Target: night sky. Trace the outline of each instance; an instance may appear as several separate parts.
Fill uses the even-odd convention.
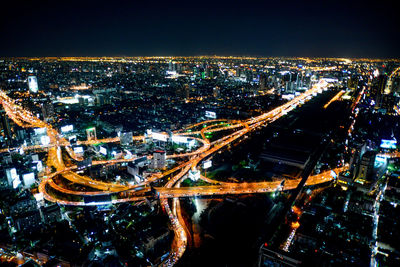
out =
[[[400,58],[400,33],[399,12],[392,1],[382,0],[371,3],[367,1],[332,1],[328,0],[312,1],[251,1],[212,1],[206,0],[188,1],[118,1],[114,0],[106,1],[56,1],[25,1],[14,0],[0,3],[0,31],[1,35],[0,56],[128,56],[231,55],[272,56],[369,57]]]

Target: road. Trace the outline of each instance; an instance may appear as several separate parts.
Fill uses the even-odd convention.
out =
[[[41,148],[48,150],[47,167],[54,167],[55,171],[44,176],[39,186],[39,192],[43,193],[46,200],[66,205],[100,205],[109,203],[88,203],[73,201],[68,201],[48,192],[48,188],[67,194],[84,196],[106,194],[116,195],[120,198],[114,198],[111,203],[115,203],[144,200],[144,196],[138,196],[136,188],[149,185],[153,182],[164,178],[175,173],[167,182],[164,187],[155,188],[160,197],[160,203],[169,216],[175,235],[169,256],[161,265],[170,266],[175,264],[183,254],[187,245],[187,230],[181,215],[179,197],[188,197],[206,195],[244,194],[267,192],[273,192],[282,181],[237,184],[214,181],[217,185],[187,188],[181,188],[180,184],[187,176],[188,170],[196,170],[199,164],[208,157],[251,132],[267,125],[285,115],[289,112],[310,99],[329,86],[325,81],[321,80],[310,89],[284,104],[266,113],[241,121],[211,120],[194,124],[186,127],[186,131],[176,131],[175,135],[185,135],[196,140],[201,146],[195,151],[189,153],[168,155],[168,158],[187,158],[187,160],[176,167],[161,174],[155,174],[144,182],[134,186],[129,186],[113,183],[99,181],[76,173],[76,166],[66,167],[63,161],[61,147],[65,147],[70,157],[78,161],[83,159],[74,154],[69,142],[50,125],[40,120],[30,112],[24,109],[7,96],[4,92],[0,91],[0,101],[9,117],[18,125],[23,127],[46,128],[50,140],[50,144]],[[62,187],[62,184],[58,184],[52,179],[60,175],[74,183],[94,188],[94,191],[81,192]],[[313,185],[328,182],[334,178],[328,172],[308,178],[307,185]],[[78,143],[84,145],[112,142],[120,142],[119,138],[107,138],[88,141],[79,141]],[[206,134],[221,131],[232,132],[212,143],[206,138]],[[286,180],[283,190],[291,190],[299,184],[300,179]],[[114,164],[122,161],[113,160],[93,162],[93,165],[106,164]],[[144,136],[134,136],[135,141],[144,141]],[[24,149],[38,149],[38,146],[24,147]],[[195,128],[208,124],[200,130],[191,131]],[[172,209],[168,202],[168,198],[172,198]],[[203,177],[201,178],[210,181],[210,179]],[[196,137],[198,134],[201,138]]]

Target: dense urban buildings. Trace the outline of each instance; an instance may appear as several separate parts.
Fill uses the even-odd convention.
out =
[[[0,262],[8,266],[352,266],[396,266],[400,264],[400,248],[397,213],[400,202],[400,157],[397,140],[400,136],[400,60],[339,58],[195,56],[189,57],[70,57],[0,58]]]

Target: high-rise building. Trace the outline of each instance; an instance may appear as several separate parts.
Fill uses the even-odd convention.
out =
[[[4,109],[0,109],[0,112],[1,126],[4,133],[5,139],[6,139],[8,143],[10,143],[12,139],[12,133],[10,123],[8,117],[5,110]]]
[[[241,75],[241,70],[242,69],[238,68],[236,70],[236,77],[240,77]]]
[[[205,79],[206,77],[206,73],[204,69],[202,69],[201,72],[201,79]]]
[[[359,168],[357,176],[357,180],[368,180],[370,177],[373,171],[375,161],[376,153],[375,151],[369,151],[365,152],[361,159],[361,161],[359,165]]]
[[[359,166],[359,162],[360,162],[363,155],[366,151],[366,143],[364,143],[359,145],[351,152],[353,152],[352,156],[350,160],[350,172],[352,173],[352,177],[355,178],[358,172]]]
[[[263,72],[261,75],[260,73],[259,80],[259,90],[262,91],[266,89],[266,76]]]
[[[133,136],[132,132],[121,132],[120,137],[120,141],[121,145],[129,145],[133,143]]]
[[[28,83],[29,91],[33,93],[37,93],[38,91],[38,84],[36,76],[29,76],[28,79]]]
[[[95,98],[95,102],[96,106],[99,106],[100,107],[106,104],[107,100],[105,96],[101,94],[96,94]]]
[[[81,106],[88,106],[89,104],[89,98],[84,96],[82,96],[78,98],[79,104]]]
[[[196,78],[197,77],[200,75],[200,70],[198,66],[197,66],[193,68],[193,74]]]
[[[139,175],[139,166],[136,164],[132,162],[129,162],[127,168],[127,172],[133,176],[138,175]]]
[[[20,183],[21,183],[20,178],[15,168],[10,168],[5,170],[6,171],[6,175],[9,186],[12,186],[13,188],[17,188]]]
[[[7,152],[3,153],[2,154],[2,158],[1,162],[6,165],[11,164],[12,164],[13,160],[12,162],[12,158],[11,153]]]
[[[157,150],[153,152],[153,156],[150,167],[153,169],[162,169],[166,167],[166,152],[162,150]]]
[[[358,85],[358,77],[356,76],[349,78],[347,82],[347,84],[348,88],[353,90],[357,89]]]
[[[49,102],[46,102],[41,105],[43,117],[45,121],[49,121],[53,120],[55,116],[55,112],[54,107],[51,101],[47,101]]]
[[[253,72],[251,70],[247,70],[245,74],[246,78],[247,83],[248,82],[252,82],[253,80]]]
[[[22,141],[23,141],[27,138],[27,134],[25,129],[18,128],[16,132],[17,140]]]
[[[382,98],[386,84],[387,80],[387,76],[385,75],[379,75],[377,78],[377,85],[372,87],[376,87],[376,91],[375,102],[376,103],[375,108],[377,109],[381,108]]]
[[[285,93],[288,94],[293,94],[295,90],[294,91],[295,87],[295,82],[288,81],[287,83],[286,81]]]
[[[394,108],[397,98],[392,94],[385,94],[381,96],[380,108],[383,112],[387,114],[391,114],[394,112]]]

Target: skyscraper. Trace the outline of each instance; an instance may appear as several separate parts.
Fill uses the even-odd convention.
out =
[[[43,116],[45,121],[49,121],[54,119],[55,113],[53,104],[49,101],[45,103],[44,103],[41,105],[42,111]]]
[[[376,103],[375,108],[378,109],[381,107],[382,99],[383,93],[384,95],[384,91],[386,84],[387,80],[387,76],[385,75],[379,75],[377,79],[376,91],[376,95],[375,102]]]
[[[28,80],[29,91],[33,93],[37,93],[38,91],[38,84],[36,76],[30,76],[29,75]]]
[[[266,89],[266,76],[263,72],[261,75],[260,73],[259,80],[259,90],[262,91]]]
[[[361,159],[360,166],[358,172],[357,179],[362,180],[368,180],[373,171],[376,153],[375,151],[368,151],[366,152],[365,152]]]
[[[106,101],[104,95],[98,94],[96,94],[95,97],[96,97],[95,100],[96,106],[99,106],[100,107],[104,105]]]
[[[4,134],[5,137],[7,141],[7,143],[10,143],[12,138],[12,133],[10,123],[8,117],[5,110],[2,107],[0,110],[0,116],[1,124]]]

